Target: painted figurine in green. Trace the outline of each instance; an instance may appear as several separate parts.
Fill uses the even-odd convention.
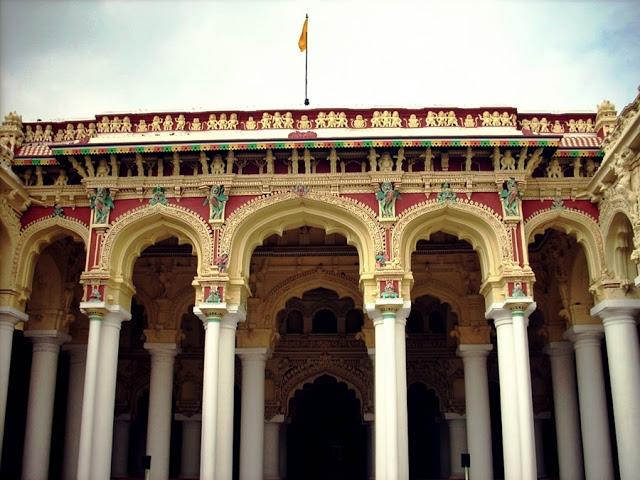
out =
[[[504,208],[504,212],[506,216],[516,216],[519,214],[518,207],[518,200],[522,197],[522,193],[519,188],[517,182],[514,178],[510,178],[510,179],[506,181],[506,185],[500,193]]]
[[[212,185],[209,195],[205,199],[203,205],[209,204],[210,208],[210,221],[215,220],[223,220],[224,210],[226,203],[229,198],[225,193],[225,189],[223,185]]]
[[[158,204],[167,205],[167,200],[166,196],[165,189],[164,187],[155,187],[153,190],[153,194],[150,200],[150,205],[154,205]]]
[[[395,202],[400,196],[400,192],[395,188],[391,182],[381,182],[379,189],[376,193],[376,198],[378,201],[380,209],[380,218],[393,218],[395,215]]]
[[[94,212],[94,224],[106,224],[110,210],[114,207],[114,202],[110,195],[109,189],[101,187],[96,190],[96,194],[90,197],[90,205]]]

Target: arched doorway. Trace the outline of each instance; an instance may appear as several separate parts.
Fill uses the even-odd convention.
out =
[[[421,383],[413,383],[408,390],[408,422],[409,444],[409,470],[411,479],[436,479],[441,478],[441,427],[442,421],[438,397],[433,390]]]
[[[291,423],[287,430],[287,467],[289,480],[304,479],[366,479],[367,471],[366,431],[362,420],[360,402],[353,391],[330,375],[322,375],[312,383],[308,383],[291,398],[289,408]]]

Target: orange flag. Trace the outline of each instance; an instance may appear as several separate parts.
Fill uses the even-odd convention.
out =
[[[305,51],[307,48],[307,38],[308,20],[308,16],[307,16],[303,25],[302,31],[298,42],[298,45],[301,52]]]

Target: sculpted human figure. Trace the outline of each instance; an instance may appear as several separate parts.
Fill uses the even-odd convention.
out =
[[[286,112],[282,118],[283,128],[289,129],[293,129],[294,127],[294,121],[291,112]]]
[[[542,117],[540,121],[540,133],[548,133],[550,132],[549,127],[549,122],[546,117]]]
[[[99,124],[98,125],[98,132],[101,133],[108,133],[110,130],[110,124],[109,119],[107,116],[103,116]]]
[[[515,159],[512,155],[511,150],[506,150],[504,155],[502,156],[500,165],[502,170],[515,170]]]
[[[237,115],[236,113],[231,113],[228,120],[227,121],[227,129],[231,129],[233,130],[237,129],[238,124]]]
[[[437,118],[436,113],[432,111],[428,111],[425,119],[425,123],[426,127],[436,127],[437,125]]]
[[[275,166],[274,168],[275,161],[275,157],[273,153],[272,149],[267,149],[265,157],[266,167],[266,173],[269,174],[274,174],[275,172]]]
[[[41,166],[36,166],[35,172],[36,178],[35,186],[43,186],[44,184],[43,175],[43,171]]]
[[[528,148],[529,147],[526,146],[522,147],[518,155],[517,165],[517,169],[520,170],[524,170],[527,158]]]
[[[151,131],[161,131],[161,121],[160,117],[156,115],[153,118],[151,126]]]
[[[210,209],[210,221],[223,220],[224,208],[229,197],[226,195],[224,185],[213,185],[210,190],[209,195],[205,198],[204,205],[209,205]]]
[[[89,155],[85,155],[84,158],[86,170],[88,174],[91,178],[95,176],[95,171],[92,159]]]
[[[48,124],[48,126],[47,124],[43,133],[43,141],[46,142],[51,142],[53,139],[53,134],[52,125]]]
[[[33,176],[32,177],[33,172],[31,168],[27,168],[29,169],[26,169],[22,176],[23,180],[23,184],[28,187],[33,185],[34,181]]]
[[[92,138],[96,136],[97,134],[97,128],[95,123],[91,122],[88,127],[87,134],[88,136]]]
[[[559,120],[555,120],[552,128],[552,132],[555,133],[563,133],[564,131],[564,130]]]
[[[577,125],[575,119],[570,119],[568,123],[567,121],[566,123],[569,133],[576,133],[577,131]]]
[[[337,127],[340,128],[348,128],[348,120],[345,112],[341,112],[338,114],[337,123]]]
[[[530,127],[531,131],[535,133],[539,133],[540,129],[540,122],[538,118],[537,117],[533,117],[530,121]]]
[[[586,164],[586,176],[589,177],[593,177],[595,173],[597,166],[594,160],[590,158],[588,158]]]
[[[316,117],[315,124],[316,128],[326,128],[327,126],[326,118],[325,116],[325,112],[319,112]]]
[[[164,131],[169,131],[173,129],[173,127],[174,123],[171,115],[167,114],[165,117],[163,124],[163,127]]]
[[[233,173],[233,167],[236,160],[235,155],[233,150],[228,150],[226,158],[226,174],[230,175],[231,174]]]
[[[382,119],[381,115],[379,111],[374,111],[372,115],[371,122],[371,127],[374,128],[378,128],[383,126]],[[355,127],[358,128],[363,128],[361,127]]]
[[[514,178],[510,178],[506,183],[504,189],[500,192],[500,196],[503,202],[504,210],[506,216],[518,216],[518,200],[522,197],[522,193],[519,189],[517,182]]]
[[[114,116],[110,124],[110,128],[109,131],[112,132],[118,133],[121,129],[121,122],[118,116]]]
[[[264,112],[261,119],[259,123],[262,129],[268,129],[272,128],[272,117],[268,112]]]
[[[445,113],[443,112],[445,111],[439,111],[437,115],[437,126],[442,127],[446,126],[447,124],[447,118]]]
[[[547,177],[550,178],[562,178],[563,174],[562,169],[557,158],[552,158],[546,170],[547,172]]]
[[[472,128],[476,126],[476,122],[474,118],[473,118],[471,114],[467,114],[464,120],[464,127],[468,128]]]
[[[299,173],[298,172],[299,153],[298,153],[297,149],[293,149],[289,158],[290,164],[290,173],[295,174]]]
[[[310,120],[309,120],[307,115],[301,115],[300,119],[297,122],[297,128],[302,129],[308,129],[312,128]]]
[[[120,132],[124,133],[131,133],[132,125],[129,117],[125,116],[123,119]]]
[[[116,176],[118,176],[118,172],[119,168],[118,167],[117,158],[115,154],[110,154],[109,158],[111,170],[111,175]]]
[[[416,128],[420,127],[420,121],[415,114],[411,114],[408,119],[407,122],[407,126],[410,128]]]
[[[400,193],[391,182],[384,182],[380,184],[379,189],[376,193],[376,198],[379,203],[380,218],[393,218],[395,215],[395,200],[400,197]]]
[[[218,128],[218,124],[217,119],[215,114],[211,113],[209,116],[207,123],[206,121],[207,130],[214,130]]]
[[[501,118],[499,112],[495,111],[494,111],[492,115],[492,126],[497,127],[501,126]]]
[[[446,125],[449,127],[457,127],[458,125],[458,120],[456,116],[454,111],[449,111],[447,114],[447,121]]]
[[[595,127],[591,118],[588,118],[585,125],[585,131],[591,133],[593,133],[595,129]]]
[[[225,167],[224,163],[220,154],[216,154],[213,158],[211,168],[211,174],[216,175],[223,175],[225,172]]]
[[[56,133],[54,138],[54,142],[59,143],[64,141],[65,133],[66,132],[62,129],[58,129]]]
[[[357,129],[366,128],[366,122],[367,122],[363,117],[362,115],[358,114],[352,122],[352,127]]]
[[[221,113],[218,120],[217,124],[217,128],[223,130],[229,129],[228,128],[228,122],[226,113]]]
[[[585,133],[586,131],[586,123],[583,119],[579,119],[577,122],[577,129],[579,133]]]
[[[192,131],[201,131],[202,129],[202,124],[199,118],[197,117],[195,117],[190,124],[189,129]]]
[[[474,156],[473,151],[471,146],[467,146],[466,152],[465,155],[465,171],[471,171],[472,169],[472,161]]]
[[[87,131],[83,123],[78,123],[76,127],[75,136],[76,140],[81,140],[87,136]]]
[[[481,123],[482,127],[487,127],[492,126],[492,120],[491,115],[488,111],[484,111],[481,116],[479,115],[478,114],[478,118]]]
[[[330,111],[327,116],[327,127],[330,128],[335,128],[337,125],[337,117],[335,113],[336,112]]]
[[[574,161],[573,168],[573,177],[581,177],[581,171],[582,165],[580,157],[576,157]]]
[[[447,152],[442,152],[441,157],[441,167],[442,171],[448,171],[449,167],[449,153]]]
[[[100,158],[97,168],[95,172],[96,173],[95,177],[104,177],[109,175],[110,169],[110,168],[105,158]]]
[[[254,130],[257,128],[257,124],[254,120],[252,116],[249,116],[246,122],[244,122],[244,128],[247,130]]]
[[[34,133],[32,128],[31,125],[27,125],[25,131],[25,143],[32,143],[34,140]]]
[[[204,151],[200,152],[199,159],[201,167],[202,172],[200,172],[204,175],[209,175],[208,159]]]
[[[272,117],[272,126],[274,129],[278,129],[283,128],[283,120],[281,115],[280,112],[274,112],[273,116]]]
[[[379,165],[379,171],[384,172],[391,172],[393,169],[393,161],[389,152],[385,152],[380,156]]]
[[[340,159],[337,154],[337,152],[335,148],[331,148],[329,155],[327,158],[328,162],[329,160],[330,168],[330,173],[337,173],[337,163]]]
[[[507,112],[503,112],[501,118],[501,126],[507,126],[505,127],[515,126],[515,115],[511,115]]]
[[[140,119],[138,124],[137,127],[137,132],[143,133],[148,131],[148,128],[145,120],[144,119]]]
[[[491,156],[493,164],[493,167],[496,171],[500,169],[500,164],[501,156],[500,151],[498,146],[495,146],[494,148]]]
[[[420,155],[420,158],[424,158],[424,170],[425,172],[434,170],[433,169],[433,155],[431,147],[428,147],[422,155]]]
[[[377,160],[379,156],[373,147],[369,148],[368,158],[371,172],[375,172],[377,169]]]
[[[60,168],[59,173],[59,174],[54,183],[55,186],[63,186],[67,185],[68,181],[68,177],[66,173],[66,170]]]
[[[38,124],[37,124],[35,128],[35,131],[33,139],[34,142],[42,142],[43,140],[43,130],[42,125]]]
[[[172,176],[176,176],[180,175],[180,154],[177,152],[173,152],[172,157]]]
[[[106,224],[110,210],[114,207],[113,199],[111,197],[108,189],[100,187],[96,190],[96,194],[90,196],[90,206],[94,211],[94,224]]]
[[[405,154],[405,150],[402,146],[398,151],[394,158],[396,159],[396,166],[395,170],[398,172],[402,172],[403,170],[403,164],[406,159]]]
[[[309,150],[306,147],[303,152],[303,158],[305,169],[305,174],[311,174],[312,172],[312,162],[314,159],[311,155]]]
[[[144,164],[142,156],[140,153],[136,153],[135,156],[135,160],[137,175],[139,177],[143,177],[144,175]]]
[[[176,130],[178,131],[182,131],[184,130],[186,125],[186,121],[184,115],[180,113],[176,121]]]
[[[402,127],[402,120],[400,116],[398,111],[393,111],[391,115],[391,119],[390,123],[391,123],[390,127],[398,128]]]
[[[67,141],[71,141],[75,139],[75,132],[72,124],[68,123],[66,127],[66,129],[64,133],[64,140]]]

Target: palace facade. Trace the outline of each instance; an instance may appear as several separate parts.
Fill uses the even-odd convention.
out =
[[[141,478],[150,455],[150,479],[462,479],[461,453],[469,453],[471,479],[636,479],[640,470],[640,361],[637,322],[640,306],[640,95],[619,113],[606,100],[592,113],[524,113],[510,107],[477,108],[123,113],[54,122],[26,122],[11,112],[0,128],[0,441],[2,477],[28,480]]]

